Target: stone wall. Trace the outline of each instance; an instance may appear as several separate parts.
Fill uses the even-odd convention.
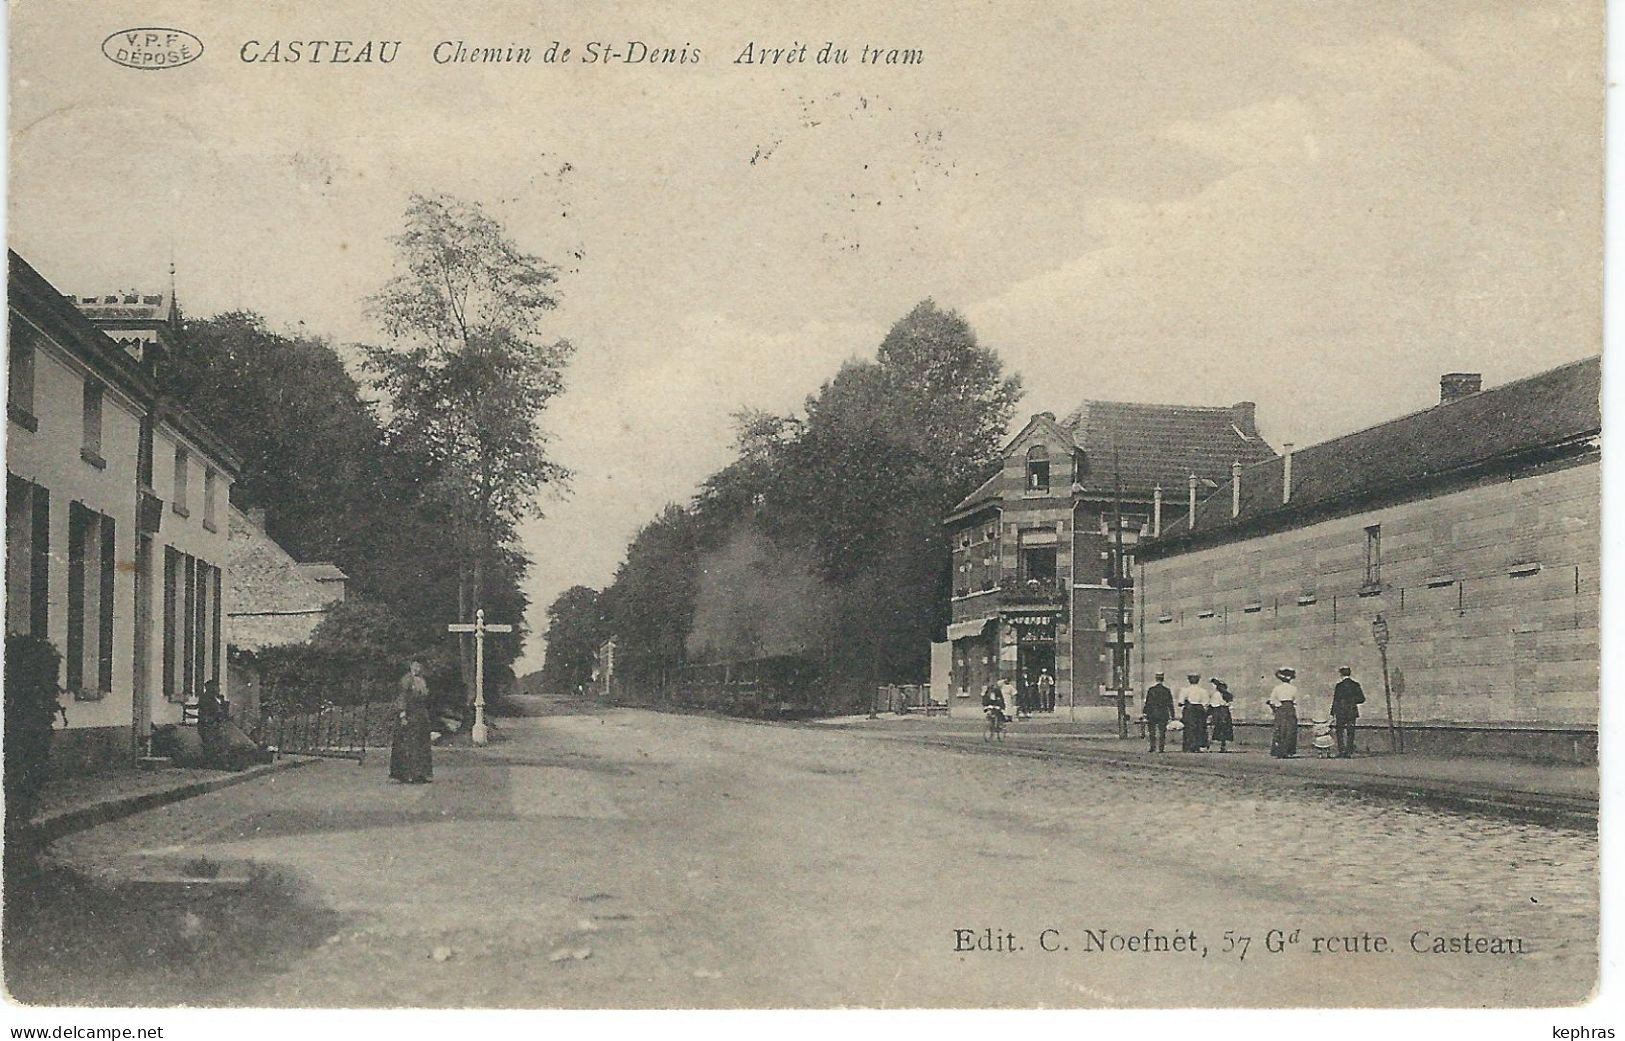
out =
[[[1576,748],[1574,735],[1594,734],[1598,718],[1599,656],[1600,472],[1595,455],[1584,461],[1511,479],[1490,480],[1444,494],[1376,508],[1290,530],[1142,563],[1140,579],[1142,652],[1134,658],[1138,686],[1143,690],[1151,673],[1219,675],[1237,692],[1236,717],[1242,722],[1266,719],[1262,699],[1281,663],[1298,668],[1301,716],[1324,711],[1339,665],[1351,666],[1367,691],[1366,722],[1376,725],[1384,711],[1382,661],[1371,622],[1380,613],[1389,626],[1388,670],[1402,722],[1427,728],[1420,740],[1438,741],[1437,728],[1472,726],[1501,734],[1464,743],[1487,747],[1552,745]],[[1380,585],[1367,585],[1368,527],[1380,525]]]

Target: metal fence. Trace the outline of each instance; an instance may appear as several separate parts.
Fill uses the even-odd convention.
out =
[[[875,711],[881,712],[905,713],[918,711],[930,714],[948,710],[945,702],[935,702],[931,699],[929,685],[920,684],[880,685],[876,693]]]
[[[365,700],[358,704],[342,705],[325,704],[310,710],[276,706],[264,717],[261,741],[279,756],[292,754],[354,759],[363,762],[369,745],[378,748],[383,742],[377,732],[389,715]]]

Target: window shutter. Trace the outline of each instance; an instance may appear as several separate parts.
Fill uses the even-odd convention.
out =
[[[69,690],[77,692],[83,689],[84,680],[85,606],[85,563],[87,511],[79,502],[71,502],[69,510],[68,586],[68,627],[66,645],[66,684]]]
[[[100,585],[98,632],[98,691],[109,692],[113,689],[114,597],[116,562],[115,549],[115,526],[112,517],[102,517],[100,523],[101,536],[99,577]]]
[[[50,522],[49,492],[44,487],[34,486],[32,492],[32,561],[30,577],[30,627],[33,634],[48,639],[49,609]]]

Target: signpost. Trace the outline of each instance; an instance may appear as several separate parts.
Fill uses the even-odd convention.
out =
[[[461,623],[448,625],[448,631],[456,633],[473,633],[475,641],[475,719],[471,733],[472,743],[478,747],[487,744],[488,734],[484,718],[483,663],[483,644],[486,633],[511,633],[514,627],[509,624],[487,624],[484,619],[484,612],[482,608],[477,610],[475,622],[471,624]]]
[[[1384,616],[1380,613],[1373,618],[1372,625],[1373,638],[1378,648],[1381,660],[1390,748],[1390,752],[1401,752],[1403,748],[1402,737],[1396,725],[1393,695],[1390,676],[1387,650],[1390,638],[1389,626]]]

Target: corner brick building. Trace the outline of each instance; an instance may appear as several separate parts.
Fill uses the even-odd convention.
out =
[[[1228,479],[1234,467],[1274,458],[1274,452],[1257,432],[1253,402],[1217,407],[1086,401],[1062,420],[1049,413],[1035,415],[1004,448],[1002,468],[956,506],[945,522],[952,551],[950,713],[976,715],[982,689],[993,679],[1011,679],[1027,689],[1044,669],[1056,678],[1055,710],[1083,716],[1115,712],[1116,669],[1126,669],[1133,646],[1132,560],[1139,543]],[[1114,523],[1120,504],[1127,579],[1114,576]],[[1128,604],[1126,633],[1116,631],[1120,584]]]
[[[1202,501],[1192,525],[1181,519],[1140,552],[1139,589],[1143,604],[1136,683],[1143,688],[1151,672],[1218,674],[1239,694],[1234,713],[1240,726],[1267,719],[1261,700],[1281,664],[1298,669],[1300,718],[1325,713],[1339,666],[1349,665],[1366,690],[1360,744],[1385,749],[1389,693],[1406,750],[1520,754],[1585,762],[1595,760],[1599,696],[1600,464],[1600,358],[1587,359],[1483,392],[1476,373],[1445,375],[1439,405],[1243,469],[1234,481]],[[1379,632],[1387,639],[1387,688]]]

